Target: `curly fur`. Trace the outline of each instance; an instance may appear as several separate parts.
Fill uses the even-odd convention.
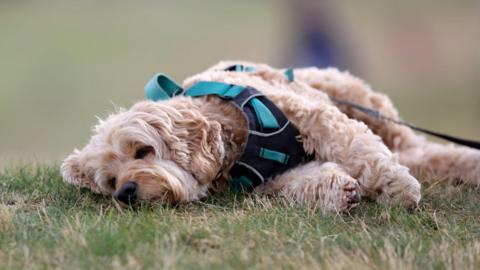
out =
[[[302,142],[306,152],[315,156],[315,160],[292,169],[256,188],[257,192],[284,197],[293,202],[302,203],[328,211],[346,211],[357,205],[361,195],[384,203],[399,203],[409,207],[416,207],[420,199],[420,184],[410,171],[417,177],[425,175],[427,179],[457,180],[476,185],[480,184],[480,152],[464,148],[437,144],[429,142],[406,127],[376,121],[348,107],[334,105],[326,94],[348,100],[379,110],[387,116],[398,118],[398,113],[385,95],[373,91],[359,79],[335,69],[324,69],[308,68],[295,70],[295,82],[289,83],[281,71],[262,64],[242,63],[256,68],[255,72],[244,73],[221,71],[226,67],[236,62],[222,62],[207,70],[186,80],[183,85],[185,89],[198,81],[216,81],[253,87],[262,92],[280,108],[300,132]],[[161,102],[141,101],[134,105],[131,109],[114,114],[99,122],[89,143],[81,150],[76,150],[62,163],[62,172],[65,180],[75,185],[89,188],[97,193],[111,194],[129,180],[138,183],[138,198],[145,200],[160,200],[173,203],[190,202],[207,196],[209,191],[224,189],[228,180],[228,172],[240,155],[246,141],[248,128],[242,113],[229,103],[213,96],[192,99],[182,96]],[[134,158],[137,150],[148,145],[155,150],[139,160]]]

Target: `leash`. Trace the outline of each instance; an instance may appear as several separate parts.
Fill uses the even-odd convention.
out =
[[[398,120],[382,115],[379,111],[359,105],[359,104],[346,100],[340,99],[330,96],[329,96],[332,101],[338,104],[345,105],[353,108],[364,113],[369,116],[377,120],[382,121],[386,121],[405,126],[422,133],[432,136],[461,145],[469,147],[480,150],[480,142],[478,141],[469,140],[429,130],[412,124],[404,121]]]

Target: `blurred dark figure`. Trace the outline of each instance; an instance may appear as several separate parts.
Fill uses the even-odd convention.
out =
[[[291,0],[289,9],[293,14],[293,43],[287,61],[287,63],[296,67],[310,66],[325,67],[336,67],[343,70],[354,71],[354,57],[351,50],[353,41],[349,39],[341,17],[337,12],[334,1],[326,0]]]

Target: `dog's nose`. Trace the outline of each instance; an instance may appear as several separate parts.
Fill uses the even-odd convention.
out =
[[[129,181],[122,185],[119,190],[117,190],[114,194],[115,199],[125,204],[130,204],[134,203],[137,197],[137,185],[134,181]]]

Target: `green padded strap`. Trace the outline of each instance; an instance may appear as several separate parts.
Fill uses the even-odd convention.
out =
[[[245,88],[245,87],[218,82],[206,82],[202,81],[195,84],[190,88],[186,91],[185,95],[188,96],[195,97],[208,95],[215,94],[227,98],[234,98],[242,92]]]
[[[180,86],[167,76],[165,74],[159,73],[154,76],[145,86],[144,90],[147,98],[154,101],[168,99],[174,96],[181,94],[183,90]]]
[[[227,71],[244,72],[255,72],[256,70],[256,68],[252,66],[246,66],[239,64],[237,64],[235,65],[228,68],[227,67]]]
[[[287,78],[289,82],[293,82],[294,80],[294,75],[293,68],[287,68],[284,72],[284,73]]]
[[[234,98],[242,92],[246,88],[242,86],[228,84],[219,82],[208,82],[202,81],[195,84],[190,88],[186,90],[185,95],[188,96],[195,97],[209,95],[214,94],[226,98]],[[273,128],[271,129],[279,128],[279,125],[276,119],[269,109],[257,98],[252,98],[249,102],[253,108],[261,126],[264,128]]]
[[[289,160],[289,155],[276,151],[265,148],[261,148],[260,151],[259,156],[262,158],[271,160],[276,161],[283,164],[287,164]]]
[[[238,72],[243,72],[244,70],[244,66],[239,64],[235,65],[235,71]]]
[[[255,72],[256,70],[256,68],[251,66],[245,66],[240,64],[236,64],[236,65],[230,67],[229,70],[237,72]],[[289,67],[291,68],[287,68],[284,72],[284,74],[290,83],[294,81],[294,75],[293,68]]]
[[[252,181],[248,178],[245,176],[242,176],[238,177],[231,179],[230,184],[231,187],[235,190],[247,190],[253,187],[254,186]]]
[[[274,129],[280,127],[275,117],[269,109],[260,100],[256,98],[251,98],[250,103],[254,110],[258,120],[259,120],[260,124],[263,128],[270,128]]]

